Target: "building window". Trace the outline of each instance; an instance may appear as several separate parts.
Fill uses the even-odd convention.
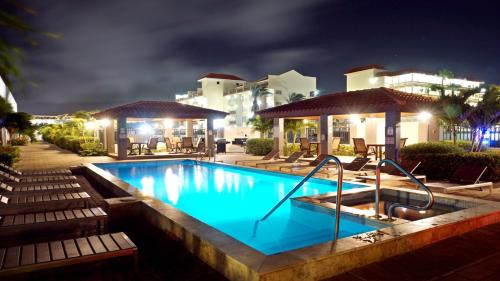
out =
[[[275,90],[275,94],[277,95],[281,95],[282,94],[281,90]]]
[[[309,97],[314,97],[315,95],[315,91],[311,91],[310,90]]]

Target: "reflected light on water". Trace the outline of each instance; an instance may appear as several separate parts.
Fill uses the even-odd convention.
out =
[[[202,174],[201,167],[199,166],[195,166],[194,176],[195,186],[198,193],[199,191],[200,193],[202,184],[203,180],[203,176]]]
[[[145,176],[141,179],[142,191],[143,193],[148,196],[154,197],[154,178],[151,176]]]
[[[224,171],[221,169],[219,168],[215,170],[215,181],[217,192],[222,192],[224,184],[225,179],[224,176]]]
[[[279,200],[283,199],[285,196],[285,189],[283,181],[282,183],[281,181],[278,185],[279,196]]]
[[[174,206],[178,203],[181,187],[182,189],[182,183],[178,175],[174,174],[170,168],[166,170],[166,171],[164,180],[168,199]]]

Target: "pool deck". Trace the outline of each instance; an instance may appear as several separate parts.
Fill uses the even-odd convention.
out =
[[[357,281],[364,280],[493,280],[500,275],[500,224],[493,224],[459,236],[447,239],[403,255],[395,256],[386,260],[365,266],[326,280],[334,281],[349,280]],[[33,144],[21,148],[21,160],[16,164],[17,168],[26,169],[62,168],[86,163],[99,162],[113,162],[117,160],[109,157],[81,157],[48,144]],[[497,182],[492,194],[474,190],[466,190],[453,193],[460,195],[496,201],[500,201],[500,187]],[[259,157],[248,156],[241,153],[228,153],[224,155],[218,155],[216,160],[221,160],[226,163],[232,163],[236,160],[249,159],[259,159]],[[201,277],[192,280],[206,280]]]

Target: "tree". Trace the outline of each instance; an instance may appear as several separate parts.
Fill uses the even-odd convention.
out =
[[[303,94],[299,93],[296,93],[294,92],[290,94],[289,95],[286,102],[291,103],[303,100],[305,99],[305,96]]]
[[[23,112],[15,112],[7,115],[5,119],[4,125],[7,130],[8,130],[10,135],[16,134],[24,134],[29,133],[32,128],[32,125],[30,121],[32,117],[30,114]]]
[[[5,99],[1,97],[0,98],[0,119],[4,120],[3,119],[10,113],[13,112],[13,109],[11,104]]]
[[[443,69],[439,71],[438,72],[438,77],[439,75],[442,79],[441,80],[441,87],[443,88],[445,87],[444,83],[446,79],[449,79],[454,78],[454,73],[451,71],[447,69]]]
[[[250,89],[253,100],[252,109],[252,110],[254,113],[260,109],[258,102],[258,99],[261,97],[271,94],[268,90],[260,85],[256,84],[252,86],[251,87]]]
[[[259,114],[253,118],[249,119],[248,124],[252,125],[252,126],[254,130],[259,132],[262,139],[263,136],[267,136],[267,134],[273,127],[273,120],[271,119],[261,118]]]
[[[26,23],[17,15],[21,14],[26,15],[26,14],[33,15],[36,13],[32,9],[14,0],[5,0],[0,2],[0,25],[4,31],[13,37],[19,37],[14,40],[10,40],[5,37],[0,38],[0,74],[8,88],[12,88],[13,84],[13,77],[21,81],[25,80],[18,66],[19,62],[23,57],[23,53],[22,49],[28,46],[38,46],[39,42],[35,37],[40,36],[51,38],[60,38],[60,35],[53,33],[40,31]]]
[[[297,119],[288,119],[290,120],[285,120],[284,129],[285,133],[287,133],[291,132],[293,136],[292,144],[293,143],[295,143],[297,138],[304,129],[307,128],[316,127],[316,124],[314,123],[309,122],[305,122],[305,120]]]
[[[465,114],[465,118],[471,127],[472,135],[472,146],[471,150],[474,151],[479,152],[485,135],[488,129],[500,122],[500,86],[496,85],[490,85],[485,91],[481,101],[475,107],[471,107]]]
[[[470,105],[466,102],[468,98],[478,92],[478,89],[470,89],[457,93],[452,92],[451,94],[447,95],[445,94],[445,90],[443,87],[440,91],[440,95],[437,104],[437,116],[452,133],[453,144],[456,144],[457,132],[457,127],[463,123],[465,119],[465,113],[470,109]]]

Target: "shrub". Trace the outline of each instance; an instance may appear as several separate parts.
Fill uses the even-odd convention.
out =
[[[248,139],[246,143],[246,153],[255,155],[260,156],[268,154],[272,149],[273,147],[273,139],[263,138],[256,138],[254,139]]]
[[[462,149],[466,152],[470,152],[471,151],[472,143],[471,141],[466,141],[460,140],[456,142],[456,146],[460,147]],[[481,151],[486,151],[488,150],[488,146],[483,144],[481,146]],[[442,141],[440,142],[452,145],[453,145],[453,142],[451,141]]]
[[[439,142],[427,142],[425,143],[419,143],[407,146],[402,148],[400,152],[402,156],[405,155],[414,155],[418,154],[437,153],[461,153],[465,151],[459,147],[449,143]]]
[[[339,148],[339,151],[333,153],[336,155],[343,156],[355,156],[354,149],[352,146],[344,144],[341,144]]]
[[[80,145],[81,150],[80,148],[79,154],[83,156],[100,156],[107,155],[107,152],[103,145],[99,143],[93,142],[91,143],[84,143]]]
[[[4,147],[0,146],[0,162],[10,166],[14,165],[12,164],[17,161],[19,157],[19,150],[17,147],[7,146]]]
[[[283,152],[284,156],[289,156],[295,152],[299,152],[300,150],[300,144],[288,143],[286,143],[283,148]]]
[[[445,179],[449,178],[460,164],[465,163],[484,165],[488,167],[488,171],[481,179],[495,181],[500,180],[500,153],[496,152],[481,152],[477,153],[465,152],[460,148],[447,143],[421,143],[408,146],[401,150],[401,157],[404,159],[422,161],[416,173],[426,175],[428,179]]]
[[[13,146],[23,146],[28,144],[29,140],[30,139],[26,136],[21,136],[17,138],[11,140],[10,143]]]

